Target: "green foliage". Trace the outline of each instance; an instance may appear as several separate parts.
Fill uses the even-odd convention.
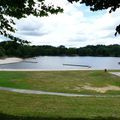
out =
[[[0,47],[0,57],[4,57],[5,56],[5,52],[4,48]]]
[[[107,46],[103,45],[99,45],[95,46],[91,45],[81,48],[78,49],[78,55],[83,56],[110,56],[119,57],[120,55],[120,45],[116,45],[118,44],[114,45],[111,45]]]
[[[119,57],[120,55],[120,45],[111,45],[107,46],[103,45],[95,45],[97,46],[90,45],[85,47],[77,48],[66,48],[66,47],[62,45],[57,47],[49,46],[45,45],[47,46],[31,46],[28,44],[19,43],[18,41],[2,41],[4,42],[0,42],[0,55],[1,57],[8,56],[13,56],[25,58],[29,57],[40,56],[110,56]]]
[[[74,2],[80,2],[80,4],[85,4],[86,6],[90,6],[90,10],[95,11],[107,9],[111,9],[109,10],[110,14],[111,12],[115,12],[119,7],[120,9],[120,0],[67,0],[72,3],[72,2],[76,1]],[[116,31],[115,36],[118,34],[116,33],[120,34],[120,26],[119,24],[116,28]]]
[[[16,40],[21,41],[21,39],[14,36],[10,34],[10,32],[14,32],[17,30],[13,27],[15,24],[14,19],[12,18],[16,18],[19,19],[24,18],[30,15],[36,16],[37,17],[48,16],[50,14],[57,14],[59,12],[63,12],[63,9],[59,7],[55,7],[52,5],[47,5],[45,4],[45,0],[13,0],[15,1],[11,0],[0,0],[0,35],[2,35],[9,38],[13,40]]]

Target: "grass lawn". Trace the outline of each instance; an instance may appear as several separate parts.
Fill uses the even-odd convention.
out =
[[[23,94],[4,91],[0,91],[0,120],[120,120],[120,97],[107,97],[103,98],[89,97],[65,97],[59,96],[43,95]],[[120,87],[120,77],[107,73],[103,71],[56,71],[32,72],[34,71],[29,72],[23,71],[24,72],[4,71],[0,71],[0,86],[18,88],[40,90],[58,92],[74,93],[95,94],[115,94],[120,94],[120,91],[109,91],[105,93],[101,93],[90,90],[86,90],[82,88],[81,87],[81,86],[88,85],[96,87],[103,87],[109,85],[117,86]]]
[[[62,97],[58,96],[40,95],[30,95],[14,93],[2,91],[0,91],[0,120],[69,120],[67,119],[72,120],[120,120],[120,99],[119,97],[113,98],[103,98],[87,97],[89,98],[81,97]]]
[[[109,72],[99,71],[40,71],[33,71],[29,72],[23,71],[22,72],[18,71],[0,71],[0,86],[18,88],[28,89],[41,90],[55,92],[75,93],[90,94],[120,94],[120,90],[116,91],[109,90],[104,93],[100,93],[92,90],[88,90],[81,87],[85,85],[95,87],[104,87],[109,85],[114,86],[120,87],[120,77],[107,73]]]

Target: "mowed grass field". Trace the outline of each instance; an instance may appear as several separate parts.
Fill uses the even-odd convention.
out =
[[[45,95],[23,94],[17,93],[4,91],[0,90],[0,120],[120,120],[120,97],[115,96],[120,94],[119,90],[115,91],[110,90],[104,93],[101,93],[97,91],[91,90],[87,90],[81,87],[85,85],[95,87],[99,87],[97,88],[108,86],[108,85],[120,87],[120,77],[107,73],[103,71],[37,71],[39,72],[33,71],[29,72],[23,71],[22,72],[18,71],[17,72],[11,71],[1,71],[0,74],[0,86],[17,88],[22,89],[29,89],[49,91],[56,92],[75,93],[84,94],[106,95],[106,97],[67,97],[57,96]],[[114,96],[115,97],[110,97],[109,94]]]
[[[96,120],[120,120],[120,98],[118,97],[112,98],[108,97],[106,98],[86,97],[63,97],[59,96],[41,95],[33,95],[13,93],[11,92],[0,91],[0,119],[3,120],[70,120]]]
[[[0,86],[16,88],[25,89],[41,90],[45,91],[56,92],[75,93],[88,94],[119,94],[120,92],[120,90],[110,90],[103,92],[96,91],[94,90],[86,89],[86,87],[101,88],[108,87],[106,86],[111,86],[120,87],[120,77],[113,75],[108,72],[100,71],[27,71],[15,71],[0,71]]]

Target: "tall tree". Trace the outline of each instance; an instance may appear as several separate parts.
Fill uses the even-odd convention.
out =
[[[80,2],[80,4],[86,4],[84,5],[89,6],[91,11],[103,10],[106,9],[110,8],[109,13],[115,12],[119,7],[120,9],[120,0],[67,0],[72,3],[73,2]],[[116,28],[115,36],[118,34],[120,34],[120,23]]]
[[[57,14],[59,12],[63,12],[63,9],[59,7],[55,7],[54,5],[47,5],[45,4],[45,0],[0,0],[0,35],[2,35],[8,38],[20,41],[21,43],[21,39],[17,38],[14,36],[10,34],[10,32],[14,32],[17,30],[13,27],[15,24],[13,17],[14,18],[15,18],[19,19],[24,18],[30,15],[36,16],[37,17],[48,16],[50,14]]]

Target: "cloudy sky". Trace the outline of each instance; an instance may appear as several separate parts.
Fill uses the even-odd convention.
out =
[[[109,14],[108,10],[104,11],[92,12],[88,9],[90,8],[85,6],[78,3],[76,3],[72,4],[67,2],[67,0],[46,0],[46,3],[53,3],[54,5],[58,5],[64,8],[64,13],[56,15],[51,15],[48,17],[36,18],[32,16],[29,16],[28,18],[17,21],[16,24],[17,31],[15,35],[23,39],[25,39],[31,41],[31,44],[38,45],[51,45],[55,46],[64,45],[67,47],[82,47],[88,45],[93,45],[102,44],[106,45],[113,44],[120,44],[120,34],[116,37],[114,36],[115,30],[116,25],[118,25],[120,20],[120,17],[118,17],[120,10],[117,10],[115,13]]]

